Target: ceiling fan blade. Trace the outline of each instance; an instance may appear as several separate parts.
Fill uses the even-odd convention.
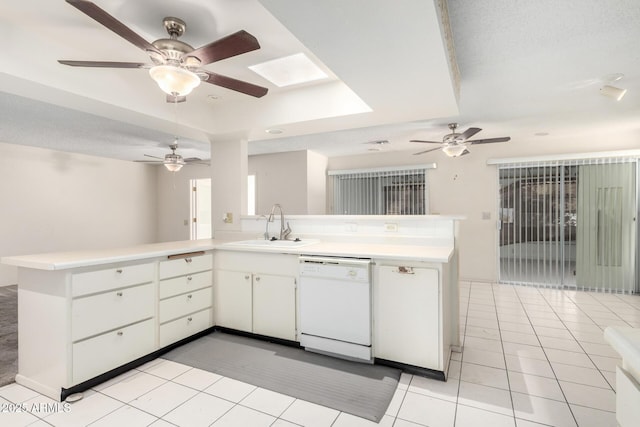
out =
[[[419,155],[434,151],[439,150],[442,148],[440,147],[436,147],[438,148],[434,148],[427,150],[416,153],[413,154],[415,155]]]
[[[506,142],[510,140],[512,138],[508,137],[501,137],[499,138],[495,138],[483,139],[479,140],[467,141],[467,143],[472,144],[480,144],[491,143]]]
[[[432,141],[422,140],[410,140],[410,142],[426,143],[439,144],[444,144],[441,142]]]
[[[251,51],[259,49],[260,45],[255,37],[243,29],[237,32],[189,52],[186,56],[191,57],[196,57],[201,61],[201,65],[204,65]]]
[[[144,154],[145,157],[149,157],[161,160],[162,161],[164,161],[164,158],[162,157],[153,156],[153,155]]]
[[[168,94],[166,96],[166,102],[169,103],[178,103],[185,102],[186,100],[186,96],[176,96]]]
[[[112,31],[139,48],[146,51],[152,51],[162,55],[162,53],[155,47],[114,17],[90,1],[82,0],[65,0],[71,5]]]
[[[239,92],[259,98],[265,95],[268,91],[268,89],[263,87],[239,80],[211,72],[205,71],[209,78],[205,82]]]
[[[80,67],[87,67],[110,68],[144,68],[147,64],[143,63],[123,62],[99,61],[85,61],[63,60],[58,60],[59,63],[64,65]]]
[[[134,160],[134,162],[146,163],[161,164],[163,163],[163,161],[147,160]]]
[[[210,166],[210,163],[209,163],[198,158],[185,158],[187,159],[183,159],[186,164],[198,164]]]
[[[465,149],[458,157],[465,155],[470,154],[470,151],[467,149]]]
[[[482,130],[481,128],[476,128],[473,127],[469,128],[461,134],[460,133],[460,137],[464,140],[468,140],[467,139],[473,136]]]

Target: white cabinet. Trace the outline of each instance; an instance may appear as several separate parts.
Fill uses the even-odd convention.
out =
[[[263,254],[220,251],[216,253],[214,279],[214,306],[216,325],[267,336],[289,340],[296,340],[296,292],[297,256],[284,254]]]
[[[77,384],[115,368],[129,361],[134,360],[156,349],[156,336],[154,324],[155,304],[154,266],[151,262],[138,265],[120,266],[92,271],[71,274],[71,287],[72,291],[71,308],[71,384]]]
[[[15,381],[56,400],[67,395],[73,387],[154,352],[166,346],[213,326],[212,309],[212,275],[213,257],[210,251],[197,256],[188,256],[176,259],[160,257],[109,264],[56,270],[20,268],[18,324],[19,330],[19,371]]]
[[[213,297],[212,274],[213,259],[210,253],[200,255],[160,261],[159,266],[159,338],[160,348],[201,331],[213,325],[212,310]]]
[[[439,371],[445,371],[444,362],[448,360],[443,351],[442,327],[443,323],[441,314],[442,298],[440,272],[438,267],[414,266],[400,263],[396,264],[385,262],[392,265],[377,265],[374,270],[374,351],[375,357]]]

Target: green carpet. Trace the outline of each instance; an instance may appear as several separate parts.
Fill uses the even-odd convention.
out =
[[[305,351],[301,349],[219,332],[214,332],[168,352],[162,358],[204,370],[307,401],[328,407],[377,422],[382,419],[395,392],[401,372],[397,369],[384,366],[349,361]]]

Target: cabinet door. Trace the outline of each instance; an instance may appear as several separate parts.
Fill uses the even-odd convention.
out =
[[[437,370],[443,370],[442,363],[440,339],[439,292],[438,273],[437,269],[388,266],[380,266],[374,288],[374,320],[374,351],[375,357]]]
[[[251,282],[252,277],[250,273],[244,272],[221,270],[216,270],[214,274],[214,304],[216,325],[248,332],[252,332],[252,298],[251,294],[252,290]]]
[[[260,274],[255,274],[253,278],[253,333],[295,341],[296,337],[296,285],[294,277]]]

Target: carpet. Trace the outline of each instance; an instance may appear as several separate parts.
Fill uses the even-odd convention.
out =
[[[17,285],[0,287],[0,386],[14,382],[18,369],[18,338],[17,295]]]
[[[302,349],[224,333],[216,331],[168,352],[162,358],[211,372],[283,394],[328,407],[376,422],[382,419],[396,389],[401,371],[394,368],[349,361],[305,351]]]

